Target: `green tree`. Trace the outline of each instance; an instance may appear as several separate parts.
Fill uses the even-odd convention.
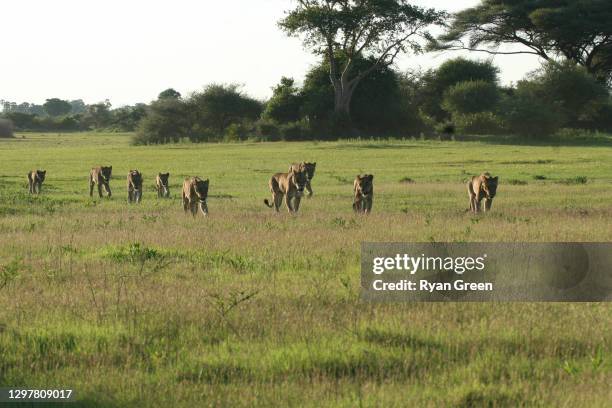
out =
[[[442,105],[445,110],[452,114],[471,114],[483,112],[490,112],[495,111],[500,98],[500,93],[497,84],[481,80],[476,81],[466,81],[458,83],[452,86],[446,91]]]
[[[240,86],[235,84],[226,85],[216,84],[211,84],[206,87],[203,92],[193,94],[189,101],[190,110],[193,114],[195,130],[201,132],[206,130],[215,132],[220,138],[228,126],[232,124],[238,124],[244,121],[253,121],[260,117],[263,108],[261,102],[249,97],[240,91]]]
[[[178,142],[181,138],[190,137],[192,124],[188,104],[181,99],[173,98],[163,98],[151,103],[146,115],[140,122],[137,133],[132,140],[133,144],[163,144],[165,143]]]
[[[76,99],[78,100],[73,100],[69,102],[71,106],[71,111],[70,113],[74,114],[78,114],[85,113],[86,111],[86,105],[82,99]]]
[[[56,98],[50,98],[52,99],[47,99],[43,106],[45,113],[53,117],[61,116],[70,113],[72,109],[72,105],[67,101]]]
[[[446,92],[456,84],[467,81],[480,81],[497,84],[498,82],[499,69],[488,61],[480,61],[470,60],[463,58],[457,58],[446,61],[435,70],[428,71],[418,77],[418,89],[415,90],[415,95],[416,103],[427,117],[439,122],[448,119],[449,115],[442,107],[442,103]]]
[[[122,131],[132,131],[136,130],[140,121],[146,116],[147,110],[147,106],[144,104],[138,104],[133,106],[125,106],[111,111],[110,125],[116,129]]]
[[[293,78],[282,77],[280,82],[277,86],[273,88],[273,95],[266,105],[263,115],[264,119],[271,119],[277,122],[282,123],[293,122],[299,120],[301,106],[303,102],[303,98],[298,87],[295,86],[295,82]]]
[[[563,119],[561,124],[572,127],[577,126],[582,122],[587,122],[593,119],[598,113],[602,106],[608,103],[609,94],[605,86],[598,82],[594,77],[590,75],[584,67],[577,66],[573,63],[569,62],[561,64],[554,62],[548,62],[540,69],[531,74],[528,79],[521,81],[517,84],[517,90],[554,108]]]
[[[0,118],[0,138],[12,138],[13,136],[13,125],[11,121],[7,119],[4,119]]]
[[[408,4],[405,0],[297,0],[297,5],[278,23],[287,34],[302,37],[306,47],[312,49],[313,53],[326,57],[329,69],[328,76],[334,90],[333,97],[335,113],[348,119],[350,115],[351,100],[359,83],[381,66],[390,66],[398,55],[412,50],[415,54],[422,50],[419,40],[432,38],[426,30],[431,24],[441,24],[446,14],[430,9],[425,9]],[[371,63],[362,69],[356,69],[355,62],[360,56]]]
[[[402,131],[405,116],[402,107],[402,101],[398,74],[388,66],[380,66],[365,78],[356,90],[351,102],[351,109],[354,127],[362,133],[375,134],[382,134]],[[329,133],[332,137],[343,136],[346,129],[342,128],[342,123],[337,124],[334,107],[334,89],[329,80],[329,68],[327,60],[323,60],[320,64],[314,67],[307,73],[302,90],[303,102],[301,112],[317,129],[321,133]],[[354,63],[355,67],[359,69],[371,66],[372,61],[359,58]]]
[[[610,0],[482,0],[478,6],[463,10],[455,15],[448,29],[432,46],[438,49],[467,50],[498,54],[534,54],[546,60],[553,60],[560,57],[585,67],[588,72],[603,82],[612,80],[612,3]],[[505,44],[521,45],[521,49],[499,49]]]
[[[16,129],[21,130],[32,130],[36,128],[35,120],[37,116],[29,113],[15,112],[9,112],[4,115],[7,119],[11,121]]]
[[[110,125],[112,116],[110,110],[111,106],[112,106],[109,100],[104,101],[96,104],[88,105],[87,110],[84,116],[84,121],[88,126],[92,126],[97,129],[101,129],[106,127]]]
[[[158,99],[165,99],[169,98],[173,99],[177,99],[181,98],[181,94],[177,91],[172,88],[168,88],[160,93],[158,96]]]

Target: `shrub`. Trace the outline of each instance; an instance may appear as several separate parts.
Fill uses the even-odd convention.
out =
[[[578,184],[587,184],[588,180],[588,177],[584,176],[575,176],[577,177],[569,178],[557,181],[557,183],[562,184],[571,185]]]
[[[550,62],[543,65],[542,69],[533,74],[532,85],[536,94],[541,98],[552,104],[556,105],[568,119],[571,124],[581,121],[591,121],[601,106],[608,102],[609,93],[605,86],[597,81],[584,67],[580,67],[570,62],[562,63]],[[526,86],[527,84],[524,80],[521,85]]]
[[[438,122],[448,119],[449,114],[442,109],[442,103],[445,92],[455,85],[465,81],[479,81],[490,83],[497,83],[498,79],[499,69],[490,62],[469,60],[460,57],[446,61],[435,70],[430,70],[419,76],[419,85],[415,92],[414,98],[423,113]]]
[[[11,121],[4,119],[0,119],[0,138],[9,138],[13,137],[13,126]]]
[[[293,141],[306,140],[310,139],[311,134],[310,129],[306,121],[297,121],[295,122],[291,122],[286,124],[280,125],[279,129],[281,138],[286,141]]]
[[[217,84],[210,84],[202,92],[193,94],[187,102],[190,110],[193,114],[193,125],[204,129],[211,129],[220,137],[224,136],[226,128],[232,124],[241,123],[248,121],[254,121],[260,117],[263,108],[261,103],[243,93],[238,85],[234,84],[227,85]]]
[[[495,83],[479,80],[477,81],[464,81],[452,86],[445,92],[442,104],[443,108],[448,112],[452,114],[472,114],[481,112],[494,110],[499,100],[500,96],[499,89]]]
[[[245,140],[247,139],[248,135],[252,133],[252,127],[244,123],[233,123],[227,127],[224,136],[224,141],[228,141],[231,142]]]
[[[447,122],[443,122],[435,124],[433,127],[436,133],[440,135],[444,135],[446,137],[450,139],[455,133],[456,131],[456,127],[454,123],[449,121]]]
[[[524,180],[514,179],[507,179],[504,184],[513,185],[527,185],[528,183],[528,182]]]
[[[275,141],[280,140],[280,132],[279,125],[273,121],[264,119],[261,119],[255,123],[254,127],[254,131],[252,136],[255,136],[258,140]]]
[[[555,133],[563,124],[565,119],[562,113],[552,105],[528,93],[518,92],[515,95],[507,98],[502,105],[501,113],[506,124],[511,133],[524,136],[541,137],[546,137]]]
[[[497,115],[491,112],[477,112],[479,113],[465,114],[456,114],[452,116],[457,130],[460,133],[466,134],[487,135],[499,134],[504,133],[505,127],[503,119]]]
[[[267,119],[271,119],[283,123],[290,122],[299,120],[300,116],[300,110],[303,103],[303,98],[298,87],[295,86],[295,82],[293,78],[282,77],[280,83],[273,90],[273,95],[267,103],[262,116]]]
[[[188,108],[182,100],[167,98],[152,103],[147,114],[140,123],[138,131],[132,140],[133,144],[160,144],[180,141],[179,140],[184,137],[189,137],[191,133],[190,121]]]
[[[37,116],[33,114],[29,113],[15,112],[9,112],[4,115],[13,125],[15,129],[20,130],[29,130],[36,129],[37,125],[36,124],[36,120]]]
[[[599,107],[594,114],[590,123],[589,124],[591,128],[605,132],[612,133],[612,99],[607,101],[607,103],[600,106]]]

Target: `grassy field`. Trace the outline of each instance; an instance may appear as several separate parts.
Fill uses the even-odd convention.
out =
[[[612,241],[612,141],[594,146],[530,146],[478,142],[396,141],[220,144],[216,145],[179,144],[161,147],[129,147],[129,134],[26,134],[12,140],[0,140],[0,386],[73,387],[82,406],[307,406],[604,407],[612,400],[612,305],[603,303],[370,304],[359,301],[359,250],[361,241]],[[275,214],[263,204],[270,175],[301,159],[317,162],[313,199],[303,200],[299,215]],[[501,178],[492,213],[485,216],[470,216],[464,179],[487,170]],[[192,174],[210,178],[209,219],[183,215],[179,190],[183,178]],[[352,215],[352,179],[361,171],[375,174],[374,211],[368,218]],[[88,198],[88,173],[91,166],[113,164],[113,199]],[[126,205],[125,174],[134,167],[144,172],[146,189],[141,205]],[[25,174],[32,168],[46,168],[47,178],[40,198],[27,195]],[[153,187],[155,173],[170,171],[172,199],[157,200]]]

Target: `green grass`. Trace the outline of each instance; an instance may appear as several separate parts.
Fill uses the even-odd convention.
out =
[[[359,301],[359,250],[361,241],[612,241],[612,146],[600,136],[597,146],[513,145],[480,140],[465,142],[409,141],[380,141],[216,144],[130,147],[128,134],[27,134],[0,142],[0,386],[72,387],[81,406],[447,406],[464,407],[565,406],[604,407],[612,400],[612,308],[606,303],[369,304]],[[300,160],[317,161],[317,172],[313,182],[314,198],[303,200],[299,215],[275,214],[263,205],[269,176]],[[492,213],[485,216],[469,215],[465,179],[486,170],[501,178]],[[185,217],[179,200],[182,178],[195,174],[210,179],[209,219]],[[374,213],[367,218],[352,215],[352,178],[364,171],[375,175]],[[88,198],[88,169],[101,164],[113,164],[113,199]],[[146,187],[142,205],[126,205],[125,176],[134,167],[144,172]],[[26,172],[36,167],[48,170],[41,197],[27,195]],[[153,187],[155,173],[170,171],[172,199],[157,200]]]

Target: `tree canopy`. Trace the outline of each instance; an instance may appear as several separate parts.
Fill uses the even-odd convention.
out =
[[[160,93],[158,96],[158,99],[165,99],[169,98],[173,99],[177,99],[181,98],[181,94],[179,92],[172,88],[168,88]]]
[[[282,77],[280,83],[273,88],[273,95],[266,105],[263,115],[265,118],[269,118],[281,123],[296,121],[300,119],[300,110],[302,103],[302,97],[299,88],[295,86],[295,82],[293,78]]]
[[[256,120],[260,115],[263,108],[260,102],[247,96],[240,90],[240,86],[236,84],[222,85],[224,84],[211,84],[206,86],[203,92],[193,94],[189,100],[190,108],[194,115],[195,125],[201,129],[209,129],[222,135],[228,126],[234,123],[238,123],[245,119]]]
[[[490,83],[497,84],[499,79],[499,68],[495,66],[489,61],[484,61],[470,60],[461,57],[447,60],[436,69],[427,71],[418,78],[419,87],[414,97],[419,108],[425,115],[437,121],[441,121],[448,118],[448,113],[442,108],[442,104],[445,94],[450,88],[459,83],[467,81],[482,81]]]
[[[302,37],[306,47],[311,49],[314,53],[325,57],[329,65],[329,78],[334,89],[334,105],[336,114],[350,116],[350,103],[354,92],[361,80],[382,66],[390,66],[399,54],[410,51],[417,52],[422,51],[422,40],[432,40],[431,36],[426,30],[431,24],[442,24],[445,13],[410,5],[404,0],[297,0],[297,7],[289,12],[278,24],[290,35]],[[354,63],[359,56],[372,62],[367,66],[355,70]]]
[[[50,98],[52,99],[47,99],[43,106],[45,112],[50,116],[56,116],[65,115],[71,112],[73,106],[67,101],[56,98]]]
[[[612,77],[612,2],[608,0],[483,0],[479,5],[456,13],[447,31],[433,43],[433,48],[451,50],[467,50],[485,52],[495,54],[534,54],[546,60],[566,59],[584,67],[600,81],[610,83]],[[500,45],[517,44],[522,48],[512,49],[500,49]]]

